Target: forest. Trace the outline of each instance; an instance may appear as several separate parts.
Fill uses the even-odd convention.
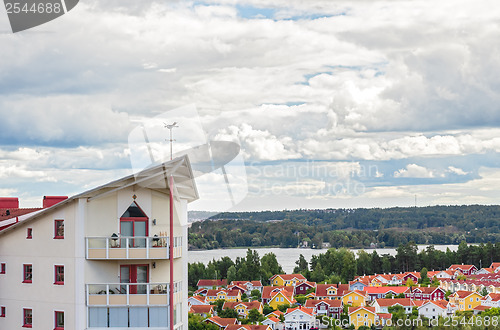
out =
[[[383,209],[377,208],[306,210],[265,211],[257,212],[228,212],[217,214],[206,220],[192,223],[189,233],[190,249],[210,249],[234,247],[295,247],[306,244],[308,247],[319,248],[326,246],[337,248],[397,247],[412,241],[418,244],[458,244],[464,240],[469,243],[492,243],[500,241],[500,205],[465,205],[458,206],[400,207]]]
[[[379,255],[376,251],[369,253],[362,250],[355,254],[347,249],[343,248],[338,249],[332,248],[326,252],[313,257],[308,261],[301,254],[297,262],[293,273],[301,273],[309,280],[314,282],[345,283],[351,280],[357,275],[388,273],[397,273],[409,271],[436,270],[443,270],[454,264],[473,264],[479,269],[483,267],[489,267],[491,263],[500,261],[500,243],[494,244],[490,243],[475,245],[469,245],[464,241],[459,244],[457,251],[438,251],[432,245],[419,252],[414,241],[398,246],[396,257],[387,254]],[[282,269],[273,253],[267,253],[261,258],[256,250],[247,249],[246,258],[238,258],[234,261],[228,257],[211,261],[206,265],[202,263],[190,263],[188,270],[188,281],[190,289],[194,290],[199,279],[227,279],[229,283],[234,280],[261,280],[263,285],[267,285],[270,277],[275,274],[283,274]]]

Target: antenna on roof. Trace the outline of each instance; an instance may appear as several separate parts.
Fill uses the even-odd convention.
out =
[[[175,141],[172,137],[172,132],[173,128],[176,128],[180,126],[175,125],[178,123],[176,122],[172,123],[174,124],[165,124],[164,122],[164,127],[168,129],[169,129],[170,133],[170,140],[169,138],[170,144],[170,160],[172,160],[173,150],[173,141]]]

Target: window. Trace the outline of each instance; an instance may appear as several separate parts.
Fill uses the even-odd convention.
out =
[[[0,317],[5,317],[6,309],[6,307],[5,306],[1,306],[0,309]]]
[[[31,328],[32,326],[32,309],[23,309],[23,327],[26,327]]]
[[[0,266],[0,274],[5,274],[6,272],[6,265],[5,263],[1,263]]]
[[[56,265],[55,268],[55,277],[54,284],[61,285],[65,284],[64,283],[64,266],[62,265]]]
[[[64,220],[55,220],[54,223],[55,223],[54,234],[54,239],[64,239]]]
[[[27,228],[27,236],[26,238],[28,239],[32,239],[32,228]]]
[[[55,329],[53,330],[63,330],[64,328],[64,312],[60,311],[56,311],[55,314]]]
[[[24,264],[23,267],[23,283],[32,283],[32,265],[30,264]]]

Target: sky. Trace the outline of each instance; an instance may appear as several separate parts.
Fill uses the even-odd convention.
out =
[[[434,1],[223,0],[189,1],[83,0],[72,10],[60,18],[38,27],[12,34],[4,7],[0,8],[0,196],[20,197],[21,207],[38,207],[44,195],[74,195],[141,169],[149,154],[140,133],[147,132],[156,161],[169,158],[168,132],[163,123],[179,122],[173,131],[175,155],[192,154],[200,198],[189,209],[219,211],[413,206],[479,204],[500,204],[500,7],[488,0],[478,2],[454,0]],[[210,143],[215,170],[204,170],[196,158],[200,146]]]

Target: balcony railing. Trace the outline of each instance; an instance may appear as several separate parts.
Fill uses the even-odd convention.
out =
[[[117,237],[108,236],[106,237],[86,237],[86,255],[87,259],[112,259],[116,260],[133,259],[169,259],[169,237],[161,236],[152,236]],[[174,237],[173,257],[177,258],[182,256],[182,237]]]
[[[169,305],[169,283],[109,283],[105,284],[86,284],[87,306],[135,306],[140,305],[145,306],[156,305],[154,306]],[[181,291],[182,281],[174,282],[174,304],[182,300]]]

